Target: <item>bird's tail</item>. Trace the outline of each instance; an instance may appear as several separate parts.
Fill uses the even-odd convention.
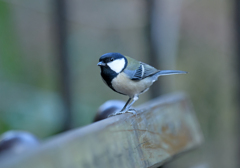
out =
[[[159,76],[173,75],[176,74],[186,74],[189,72],[177,70],[161,70],[156,74]]]

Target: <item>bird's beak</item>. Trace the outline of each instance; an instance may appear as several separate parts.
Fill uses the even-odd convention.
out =
[[[96,65],[101,66],[106,66],[106,63],[100,62]]]

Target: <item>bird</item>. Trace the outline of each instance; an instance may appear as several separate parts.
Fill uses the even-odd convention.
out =
[[[146,92],[150,87],[158,78],[160,76],[179,74],[186,74],[186,71],[174,70],[159,70],[150,65],[140,61],[138,61],[128,56],[123,55],[119,53],[113,53],[107,53],[102,55],[99,59],[98,66],[100,66],[100,73],[104,83],[110,87],[114,91],[121,94],[128,96],[129,98],[126,103],[121,110],[115,113],[114,115],[118,115],[128,113],[136,114],[136,110],[130,108],[138,99],[140,95]]]

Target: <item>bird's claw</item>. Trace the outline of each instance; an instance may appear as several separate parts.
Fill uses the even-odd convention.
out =
[[[126,110],[114,113],[115,114],[111,114],[107,117],[110,117],[123,114],[126,113],[132,113],[133,115],[137,115],[136,110],[134,109],[128,109],[130,110]]]
[[[118,115],[123,114],[123,112],[117,112],[112,114],[111,114],[107,117],[110,117]]]
[[[126,111],[126,113],[131,113],[135,115],[137,115],[136,111],[137,112],[135,109],[128,109],[130,110]]]

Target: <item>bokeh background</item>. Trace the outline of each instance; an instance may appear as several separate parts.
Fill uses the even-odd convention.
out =
[[[189,75],[181,75],[161,77],[156,84],[135,103],[137,105],[157,96],[178,91],[183,91],[187,93],[192,101],[197,116],[205,138],[205,143],[199,148],[176,159],[164,167],[170,168],[174,167],[181,168],[217,168],[221,167],[234,168],[239,167],[239,95],[239,55],[237,46],[238,38],[237,9],[238,0],[233,1],[225,0],[125,0],[121,1],[117,0],[110,1],[106,0],[99,1],[95,0],[69,0],[62,4],[58,1],[42,0],[0,0],[0,133],[13,129],[28,131],[43,139],[71,128],[83,126],[91,123],[99,106],[108,100],[113,99],[127,100],[128,98],[112,91],[102,82],[97,65],[99,57],[106,52],[119,52],[155,66],[160,69],[175,69],[188,71]]]

